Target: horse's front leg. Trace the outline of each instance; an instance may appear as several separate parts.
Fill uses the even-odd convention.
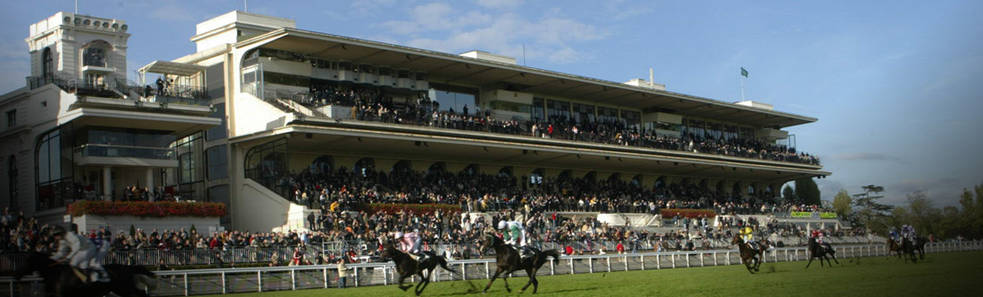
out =
[[[415,293],[418,297],[428,285],[430,281],[430,275],[433,271],[428,271],[427,273],[427,277],[422,278],[420,283],[418,283],[417,288],[415,289]],[[421,273],[421,278],[422,276],[422,271]]]
[[[404,282],[408,275],[400,274],[398,284],[398,288],[404,291],[406,291],[406,290],[413,285],[410,285],[404,286]]]
[[[810,257],[808,262],[806,268],[810,268],[809,267],[814,259],[816,257]]]
[[[510,273],[506,273],[502,275],[503,282],[507,291],[507,292],[511,293],[511,290],[509,286],[507,281],[508,275]]]
[[[418,276],[420,276],[420,281],[418,281],[414,289],[415,294],[419,297],[421,290],[422,292],[421,286],[426,282],[430,280],[426,277],[425,278],[422,270],[417,273]]]
[[[535,280],[535,270],[531,269],[527,269],[525,270],[529,278],[529,279],[526,285],[525,285],[520,289],[520,293],[525,291]]]
[[[489,282],[484,289],[483,292],[487,292],[490,287],[494,281],[502,272],[500,268],[498,268],[495,273],[494,273],[489,281]]]

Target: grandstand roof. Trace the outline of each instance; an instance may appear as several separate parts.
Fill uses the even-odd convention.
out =
[[[331,59],[408,69],[428,73],[430,81],[442,83],[462,82],[475,85],[507,84],[517,91],[535,93],[574,98],[649,111],[660,111],[707,118],[760,127],[780,128],[814,122],[816,118],[740,105],[713,99],[667,91],[632,86],[617,82],[563,73],[531,67],[470,58],[452,54],[342,36],[291,28],[282,28],[239,42],[236,47],[256,47],[271,48]]]

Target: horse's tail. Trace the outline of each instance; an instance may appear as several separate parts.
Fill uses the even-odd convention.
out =
[[[441,256],[437,256],[436,258],[435,256],[438,265],[444,269],[456,274],[458,273],[457,271],[449,267],[447,262],[445,258]]]
[[[550,249],[552,250],[547,250],[542,252],[542,253],[544,256],[544,261],[546,256],[552,257],[555,260],[559,260],[560,254],[556,249]]]

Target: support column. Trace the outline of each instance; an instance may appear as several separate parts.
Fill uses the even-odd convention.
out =
[[[111,178],[111,167],[105,166],[107,167],[103,167],[103,181],[102,185],[103,193],[103,200],[111,200],[112,195],[111,186],[112,185]]]
[[[145,185],[148,190],[149,191],[153,192],[155,187],[154,182],[154,168],[147,168],[146,171],[146,180]],[[153,195],[147,195],[149,196],[151,201],[153,201]]]

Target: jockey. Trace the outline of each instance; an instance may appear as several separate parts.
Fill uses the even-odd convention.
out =
[[[900,241],[899,240],[899,235],[897,230],[895,227],[891,227],[889,233],[889,238],[896,242]]]
[[[498,229],[502,230],[505,243],[512,245],[519,252],[520,260],[528,251],[525,229],[523,227],[518,221],[509,221],[501,220],[498,225]]]
[[[753,236],[753,232],[752,228],[748,225],[740,229],[739,233],[746,244],[753,245],[754,243]]]
[[[901,234],[902,238],[907,239],[913,241],[914,239],[915,232],[913,227],[909,225],[906,224],[902,226],[902,229]]]
[[[811,238],[817,239],[816,240],[816,242],[821,245],[823,244],[824,234],[821,230],[817,229],[813,229],[811,233]]]
[[[92,233],[89,234],[94,248],[94,253],[89,262],[89,267],[99,274],[98,279],[105,282],[110,281],[109,275],[105,270],[102,263],[104,260],[111,246],[109,236],[105,233],[103,228],[103,230]]]
[[[420,248],[421,244],[421,239],[419,236],[418,230],[414,230],[413,232],[401,233],[397,231],[397,238],[400,242],[400,250],[408,254],[412,258],[417,261],[421,262],[426,260],[426,254],[422,252]]]
[[[49,258],[57,262],[67,262],[72,267],[87,273],[91,272],[91,276],[89,277],[89,281],[99,281],[99,275],[105,272],[90,271],[90,259],[95,253],[95,248],[90,240],[78,234],[77,225],[73,224],[68,232],[63,234],[60,229],[56,235],[61,235],[57,252]]]

